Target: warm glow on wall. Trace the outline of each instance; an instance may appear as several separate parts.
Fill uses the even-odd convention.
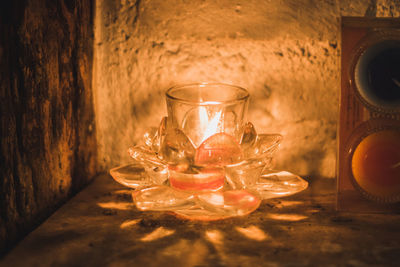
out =
[[[309,6],[304,14],[297,11],[305,8],[299,3],[286,4],[282,3],[253,1],[225,2],[204,1],[193,10],[191,2],[170,1],[126,1],[118,5],[111,1],[103,1],[96,6],[96,44],[95,96],[97,120],[97,134],[100,146],[101,164],[106,168],[129,161],[124,149],[140,141],[145,128],[158,125],[160,118],[166,114],[163,102],[165,90],[175,85],[202,82],[220,82],[239,85],[248,89],[252,97],[249,112],[249,119],[262,132],[282,132],[285,136],[277,161],[282,169],[290,169],[300,174],[316,173],[329,177],[334,177],[335,161],[335,140],[338,84],[337,65],[338,49],[336,24],[337,8],[334,1],[324,1],[315,6]],[[204,113],[196,115],[206,120]],[[207,138],[203,136],[195,145]]]

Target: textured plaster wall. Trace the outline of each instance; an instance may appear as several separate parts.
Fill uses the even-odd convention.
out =
[[[166,112],[164,94],[165,90],[175,84],[209,81],[232,83],[248,88],[251,95],[249,118],[255,125],[258,132],[281,132],[285,138],[277,158],[277,166],[303,175],[317,174],[326,177],[335,177],[337,113],[338,109],[340,41],[339,36],[340,15],[400,17],[400,1],[363,0],[355,1],[346,0],[342,1],[330,0],[321,1],[303,0],[262,1],[256,0],[201,0],[188,1],[178,0],[144,0],[140,1],[126,0],[97,0],[95,28],[95,73],[94,78],[98,142],[100,146],[100,159],[104,169],[129,161],[126,151],[129,146],[139,141],[144,128],[157,125]]]

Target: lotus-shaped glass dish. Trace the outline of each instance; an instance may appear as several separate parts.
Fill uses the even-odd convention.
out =
[[[181,217],[198,220],[214,220],[237,216],[246,215],[257,209],[262,200],[291,195],[301,191],[307,188],[308,183],[298,176],[286,171],[277,171],[271,170],[274,153],[277,149],[282,139],[281,134],[257,134],[252,123],[248,122],[240,130],[240,141],[230,135],[222,132],[211,135],[196,147],[188,136],[181,129],[167,126],[167,117],[163,117],[159,127],[150,129],[144,136],[144,144],[129,148],[129,153],[133,160],[130,164],[110,169],[111,176],[118,182],[128,187],[134,188],[132,195],[137,208],[143,211],[170,211]]]

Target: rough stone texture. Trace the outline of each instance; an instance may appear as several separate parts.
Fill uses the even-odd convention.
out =
[[[359,214],[339,213],[334,211],[335,193],[335,181],[331,179],[309,179],[311,187],[297,195],[279,199],[263,201],[259,209],[247,216],[212,222],[196,222],[181,220],[171,215],[160,212],[141,212],[134,208],[131,199],[131,191],[117,184],[107,174],[97,178],[92,184],[64,206],[24,240],[0,262],[0,266],[250,266],[399,266],[400,234],[398,227],[400,220],[400,214]]]
[[[89,0],[66,1],[38,0],[3,1],[0,5],[0,113],[0,254],[41,222],[69,197],[87,184],[96,172],[97,157],[92,90],[93,34],[93,1]]]
[[[340,0],[338,2],[340,7],[340,11],[341,15],[346,16],[358,16],[387,17],[400,17],[400,2],[393,0]]]
[[[399,17],[400,7],[398,1],[349,1],[311,1],[307,0],[265,1],[252,0],[248,1],[208,0],[188,1],[134,0],[116,1],[100,1],[96,8],[95,52],[96,56],[95,86],[96,98],[97,131],[100,148],[99,157],[105,169],[129,160],[126,151],[128,147],[140,140],[144,128],[157,125],[162,116],[166,114],[164,91],[172,85],[186,83],[209,81],[232,83],[248,88],[252,96],[249,120],[253,122],[259,132],[280,132],[285,136],[277,161],[277,168],[283,168],[304,175],[316,174],[326,177],[335,177],[336,140],[339,82],[339,25],[340,15],[375,16]]]

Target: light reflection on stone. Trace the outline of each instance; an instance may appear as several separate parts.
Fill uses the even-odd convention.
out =
[[[162,227],[158,227],[157,229],[141,238],[140,240],[146,242],[148,242],[160,239],[173,234],[174,232],[175,234],[175,230],[165,229],[167,228]]]
[[[308,218],[309,217],[304,215],[298,214],[282,214],[274,213],[270,213],[266,215],[269,218],[274,220],[291,221],[300,221]]]
[[[207,230],[205,233],[206,238],[212,243],[216,245],[221,245],[223,242],[223,236],[221,232],[217,230]]]
[[[140,222],[140,219],[136,219],[134,220],[127,220],[123,222],[120,226],[121,229],[124,229],[135,225]]]
[[[252,226],[246,227],[235,227],[236,230],[248,238],[257,241],[262,241],[268,239],[269,237],[265,232],[258,227],[253,225]]]
[[[128,210],[132,209],[133,205],[133,203],[129,202],[106,202],[104,203],[97,203],[98,206],[105,209],[109,209],[124,210]]]

